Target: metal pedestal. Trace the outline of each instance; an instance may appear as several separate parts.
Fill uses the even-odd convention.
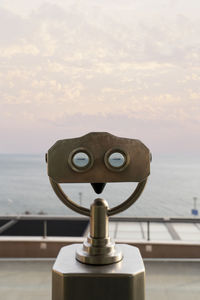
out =
[[[124,244],[120,244],[119,246],[123,253],[123,258],[120,262],[107,265],[96,266],[94,265],[89,265],[78,262],[75,258],[76,251],[80,246],[80,244],[74,244],[62,248],[53,267],[52,276],[53,281],[52,284],[52,300],[132,300],[144,300],[145,271],[143,262],[138,248]]]

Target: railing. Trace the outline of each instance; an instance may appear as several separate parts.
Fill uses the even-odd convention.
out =
[[[62,221],[65,222],[71,222],[75,223],[82,222],[80,226],[87,226],[88,222],[88,218],[86,217],[67,216],[47,215],[11,215],[9,216],[0,216],[0,235],[10,235],[9,230],[13,227],[17,225],[20,221],[24,221],[24,225],[27,221],[27,226],[30,221],[34,221],[36,225],[38,220],[42,225],[40,227],[40,236],[46,237],[51,235],[48,234],[48,226],[51,221],[51,226],[58,226],[58,223]],[[111,217],[110,220],[112,222],[137,222],[141,223],[142,222],[147,224],[146,229],[146,238],[149,242],[151,238],[151,223],[162,223],[166,225],[168,230],[172,236],[175,240],[179,239],[176,232],[170,224],[173,223],[195,223],[199,226],[200,222],[200,218],[195,218],[171,217],[167,218],[161,217]],[[64,233],[63,236],[67,236]],[[86,229],[84,228],[83,232]]]

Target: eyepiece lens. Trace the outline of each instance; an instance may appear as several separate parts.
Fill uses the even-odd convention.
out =
[[[111,154],[108,158],[108,163],[109,163],[111,167],[115,168],[119,168],[123,166],[125,164],[126,160],[123,154],[119,152],[115,152]]]
[[[84,168],[88,166],[90,162],[90,157],[84,152],[79,152],[77,153],[73,156],[72,161],[75,167],[80,168]]]

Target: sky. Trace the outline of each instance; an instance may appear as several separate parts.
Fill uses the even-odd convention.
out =
[[[191,155],[200,153],[200,2],[196,0],[114,0],[107,1],[91,0],[36,0],[32,1],[22,0],[1,0],[0,5],[0,153],[45,153],[56,140],[80,136],[92,131],[106,131],[119,136],[141,139],[153,153],[174,154],[185,153]]]

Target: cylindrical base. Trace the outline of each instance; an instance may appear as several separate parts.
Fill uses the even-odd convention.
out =
[[[101,265],[112,264],[121,261],[123,257],[122,254],[121,250],[115,244],[111,243],[110,242],[110,247],[114,250],[105,252],[106,250],[106,248],[101,248],[105,251],[102,253],[97,254],[99,249],[95,249],[96,254],[91,256],[90,251],[84,251],[84,246],[80,245],[76,252],[76,259],[81,262],[87,264],[97,265]]]

